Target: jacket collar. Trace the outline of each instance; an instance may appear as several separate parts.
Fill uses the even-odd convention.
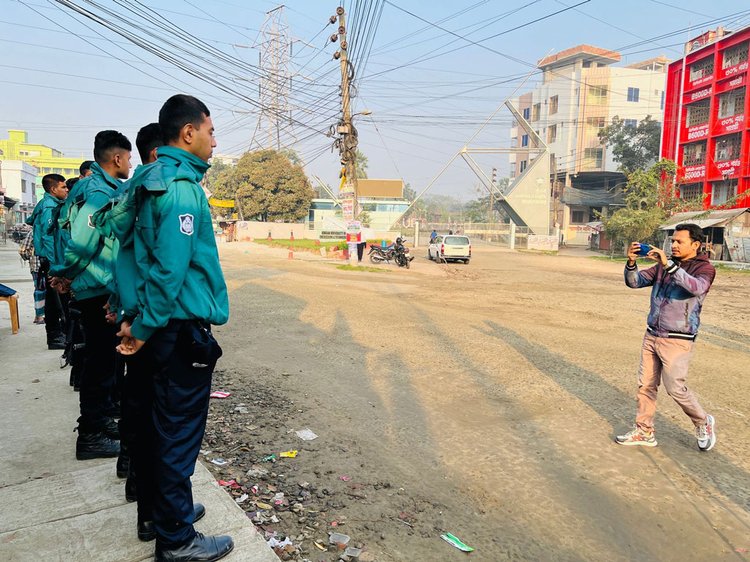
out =
[[[197,183],[201,181],[205,172],[209,169],[210,165],[198,157],[180,148],[173,146],[162,146],[157,149],[158,159],[157,161],[161,161],[165,164],[174,166],[178,168],[174,180],[186,179]]]
[[[99,176],[112,188],[116,190],[120,187],[122,182],[114,178],[107,173],[98,163],[94,162],[91,166],[92,174],[94,176]]]

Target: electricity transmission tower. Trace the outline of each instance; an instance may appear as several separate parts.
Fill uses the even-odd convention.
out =
[[[284,5],[281,5],[266,13],[266,18],[260,32],[259,53],[259,64],[262,74],[259,84],[259,99],[261,107],[255,138],[261,148],[274,148],[278,150],[282,148],[282,134],[289,140],[283,146],[294,144],[295,139],[292,127],[291,111],[289,104],[291,89],[291,77],[289,70],[291,47],[288,25],[283,13]]]

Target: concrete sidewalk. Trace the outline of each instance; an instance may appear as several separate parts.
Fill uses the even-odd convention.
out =
[[[136,505],[124,500],[124,481],[115,476],[115,458],[80,462],[75,459],[75,423],[78,413],[78,396],[69,385],[69,369],[59,369],[60,351],[47,351],[44,326],[33,324],[33,291],[28,266],[19,261],[16,244],[8,242],[7,246],[0,246],[0,282],[19,291],[20,332],[11,336],[9,307],[0,308],[0,561],[136,561],[152,559],[154,543],[142,543],[136,537]],[[226,561],[279,562],[277,558],[236,503],[217,484],[207,469],[199,461],[193,479],[194,498],[206,506],[207,516],[195,526],[205,534],[229,534],[234,538],[235,548]]]

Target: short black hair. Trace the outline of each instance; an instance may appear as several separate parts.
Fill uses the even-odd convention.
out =
[[[111,156],[111,151],[120,149],[132,152],[132,146],[129,140],[120,132],[112,130],[107,130],[98,132],[94,141],[94,157],[96,162],[100,164],[106,162]]]
[[[48,174],[42,177],[42,186],[45,192],[49,193],[52,188],[57,186],[61,182],[66,182],[65,178],[61,175],[57,174]]]
[[[690,237],[692,242],[698,242],[702,243],[704,241],[704,237],[702,229],[699,225],[692,223],[686,223],[682,224],[675,225],[675,231],[688,231]]]
[[[205,104],[193,96],[182,94],[178,94],[169,98],[162,107],[159,113],[159,124],[161,128],[164,142],[166,144],[177,139],[181,130],[186,124],[190,123],[197,128],[201,125],[206,118],[210,116],[210,112]]]
[[[74,178],[70,178],[66,180],[66,184],[70,191],[71,190],[72,190],[75,185],[81,178],[75,177]]]
[[[149,157],[150,152],[154,149],[164,144],[161,129],[159,123],[150,123],[139,130],[135,142],[140,156],[141,162],[145,164]]]
[[[85,173],[85,172],[89,170],[94,162],[94,161],[90,160],[86,160],[80,165],[79,169],[79,173],[82,177]]]

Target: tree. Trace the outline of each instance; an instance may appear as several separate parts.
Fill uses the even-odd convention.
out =
[[[221,173],[215,182],[215,195],[219,198],[233,199],[237,202],[238,210],[244,218],[256,218],[262,221],[296,221],[306,217],[314,193],[301,166],[292,163],[287,155],[274,150],[262,150],[244,154],[235,167]]]
[[[603,128],[599,133],[599,139],[607,146],[612,148],[613,158],[619,165],[619,169],[627,174],[636,170],[644,170],[658,161],[661,130],[661,124],[649,115],[635,126],[615,115],[611,124]]]
[[[355,174],[358,179],[367,179],[368,177],[367,173],[368,163],[368,159],[360,150],[356,150],[355,157]]]
[[[659,227],[672,214],[677,212],[702,209],[702,197],[687,200],[675,197],[675,188],[676,166],[671,160],[662,159],[647,170],[636,170],[628,174],[627,182],[623,189],[625,207],[602,219],[604,231],[613,243],[613,248],[620,248],[631,241],[660,242],[656,237]]]

